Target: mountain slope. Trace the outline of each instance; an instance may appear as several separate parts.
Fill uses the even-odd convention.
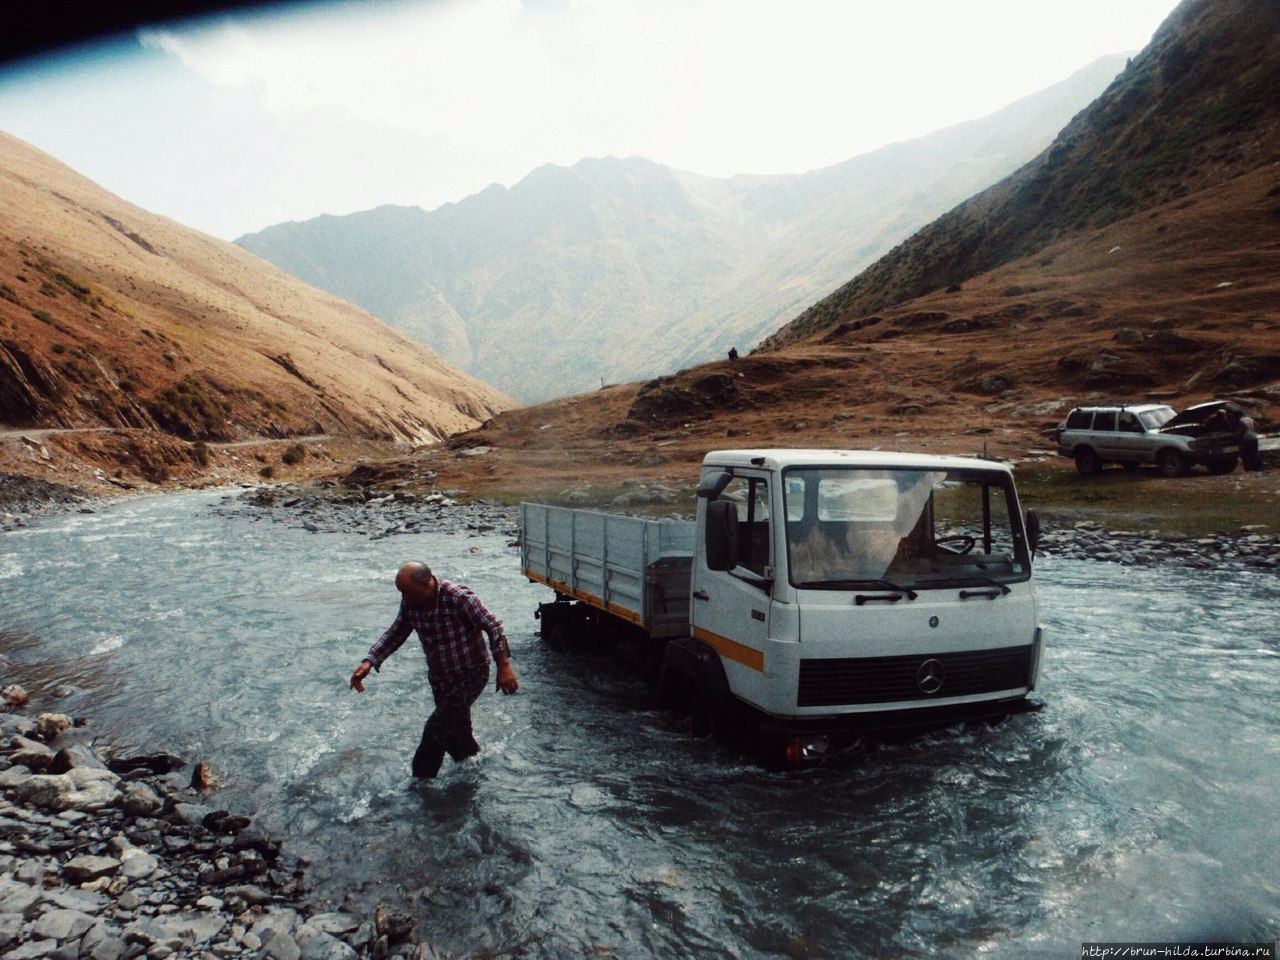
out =
[[[543,166],[508,190],[497,186],[429,213],[417,208],[386,207],[351,215],[278,225],[239,239],[239,244],[317,286],[360,304],[483,379],[523,398],[544,398],[614,380],[650,375],[720,354],[731,346],[744,349],[911,231],[1031,157],[1122,68],[1124,58],[1110,57],[991,116],[802,175],[712,178],[676,171],[640,158],[585,160],[571,167]]]
[[[806,310],[762,345],[768,350],[798,340],[851,318],[871,314],[1027,255],[1076,230],[1095,229],[1259,167],[1274,158],[1273,135],[1280,120],[1280,6],[1270,0],[1185,0],[1163,24],[1148,45],[1095,103],[1075,118],[1043,153],[1010,176],[939,218],[831,295]]]
[[[156,430],[187,439],[223,440],[316,433],[417,442],[436,440],[474,425],[511,403],[504,395],[453,368],[431,352],[351,305],[310,287],[230,243],[216,240],[126,203],[40,151],[8,135],[0,134],[0,424],[22,427],[117,427]]]

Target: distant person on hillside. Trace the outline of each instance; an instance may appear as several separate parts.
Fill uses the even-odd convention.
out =
[[[728,360],[733,361],[738,360],[739,354],[735,347],[729,349],[728,354]]]
[[[470,709],[485,688],[489,675],[490,650],[497,667],[497,689],[508,696],[519,688],[512,664],[502,624],[465,585],[436,578],[426,564],[412,561],[400,567],[394,582],[402,597],[395,621],[373,646],[349,679],[350,688],[363,693],[363,680],[401,646],[412,630],[416,630],[427,659],[429,680],[436,706],[426,723],[411,765],[413,776],[428,780],[438,774],[446,751],[456,763],[475,755],[480,749],[473,736]],[[488,635],[487,649],[482,634]]]

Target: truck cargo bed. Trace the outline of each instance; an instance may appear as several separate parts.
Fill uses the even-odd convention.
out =
[[[523,502],[520,509],[522,566],[525,577],[548,585],[558,593],[596,607],[640,627],[657,639],[689,635],[690,573],[694,542],[694,524],[690,521],[659,521]]]

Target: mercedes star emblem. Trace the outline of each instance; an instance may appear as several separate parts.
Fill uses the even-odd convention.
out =
[[[920,690],[926,694],[935,694],[942,688],[945,675],[944,665],[938,659],[929,659],[922,663],[916,675],[916,682]]]

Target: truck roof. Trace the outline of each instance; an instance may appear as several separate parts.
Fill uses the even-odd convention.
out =
[[[805,449],[764,448],[758,449],[712,451],[705,455],[703,465],[778,468],[793,466],[841,466],[874,468],[961,469],[979,469],[1011,472],[1011,468],[1005,463],[980,458],[883,451],[803,448]]]

